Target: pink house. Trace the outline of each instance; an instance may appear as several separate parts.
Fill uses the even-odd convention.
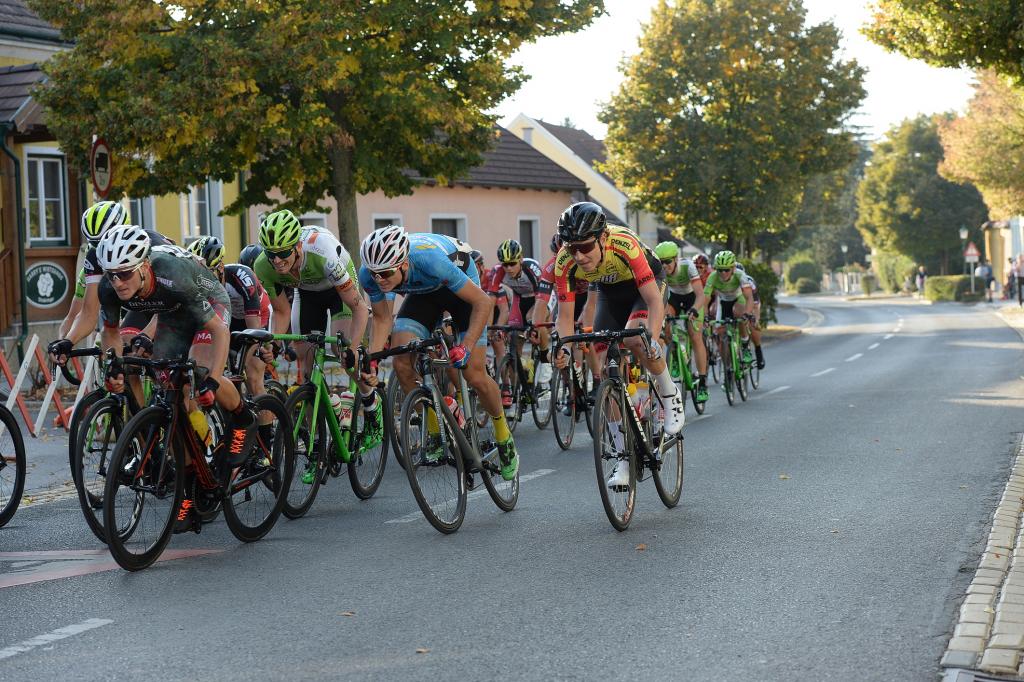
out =
[[[433,179],[427,179],[410,195],[389,198],[380,191],[360,196],[356,202],[361,236],[388,224],[400,224],[412,232],[431,232],[447,234],[466,241],[482,252],[487,263],[494,264],[498,243],[513,237],[522,243],[527,256],[544,262],[550,254],[548,245],[560,214],[571,203],[585,199],[588,189],[582,181],[506,130],[496,126],[495,147],[484,155],[483,163],[449,185],[440,187]],[[307,213],[300,217],[304,223],[325,226],[337,233],[336,213]],[[250,208],[249,220],[251,240],[255,240],[259,219],[266,209]]]

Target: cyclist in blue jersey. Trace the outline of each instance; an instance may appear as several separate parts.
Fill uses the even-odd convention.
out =
[[[451,348],[449,355],[454,367],[463,369],[466,381],[476,390],[483,408],[492,416],[501,464],[501,475],[506,481],[515,479],[519,464],[513,439],[504,416],[498,386],[485,370],[486,343],[484,330],[492,315],[493,301],[479,286],[479,274],[471,256],[472,248],[463,242],[443,235],[422,233],[408,235],[401,226],[388,226],[374,231],[362,242],[360,253],[362,262],[357,278],[371,301],[371,353],[383,349],[390,333],[392,346],[404,345],[418,339],[426,339],[445,312],[451,315],[458,337],[458,344]],[[410,355],[400,355],[394,358],[395,371],[404,390],[409,393],[415,387],[416,376]],[[386,297],[391,292],[406,295],[396,319],[392,319],[392,304]],[[372,366],[370,375],[363,376],[371,385],[376,383],[376,367]]]

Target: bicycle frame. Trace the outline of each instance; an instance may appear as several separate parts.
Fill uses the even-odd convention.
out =
[[[696,385],[690,370],[689,359],[692,355],[692,340],[688,332],[691,322],[688,317],[671,317],[665,319],[669,327],[673,348],[671,361],[675,360],[679,374],[683,379],[686,390],[692,390]],[[678,320],[686,320],[687,332],[681,332],[675,322]],[[680,343],[680,335],[684,340]]]

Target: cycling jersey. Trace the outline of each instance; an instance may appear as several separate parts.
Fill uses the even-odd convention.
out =
[[[269,297],[250,268],[239,264],[225,265],[223,285],[229,297],[232,320],[240,320],[244,323],[246,316],[255,316],[260,318],[261,324],[265,326],[269,319]]]
[[[86,291],[85,273],[84,268],[78,270],[78,272],[74,294],[74,297],[81,299],[85,297]]]
[[[392,290],[397,294],[413,295],[433,293],[444,288],[455,294],[469,281],[479,284],[479,276],[470,256],[472,248],[464,242],[444,235],[428,233],[409,234],[410,247],[408,259],[408,269],[401,284]],[[358,275],[359,282],[373,303],[383,302],[386,298],[367,267],[361,266]]]
[[[726,302],[740,301],[741,304],[745,304],[746,300],[742,293],[741,288],[743,285],[743,276],[738,271],[734,271],[728,281],[723,281],[719,273],[715,270],[709,277],[705,286],[704,292],[706,297],[716,294],[721,301]]]
[[[694,293],[693,284],[694,280],[700,280],[700,276],[695,265],[689,259],[679,256],[677,260],[675,273],[671,275],[666,274],[666,282],[668,286],[668,290],[677,295],[688,295]]]
[[[83,263],[84,281],[86,285],[99,283],[103,277],[103,271],[99,263],[95,246],[90,246]],[[150,239],[151,247],[172,245],[173,242],[154,230],[146,229],[145,231]]]
[[[616,226],[609,226],[602,260],[593,272],[585,272],[576,263],[568,249],[563,245],[556,256],[554,273],[556,294],[559,301],[569,302],[575,300],[577,283],[583,280],[595,284],[599,288],[631,281],[638,288],[655,279],[656,273],[662,272],[661,264],[653,252],[642,243],[637,235],[627,228]]]
[[[550,258],[541,271],[541,277],[537,291],[537,296],[541,301],[545,302],[549,301],[555,285],[555,278],[554,273],[557,254]],[[590,283],[583,279],[579,279],[576,284],[575,295],[577,298],[586,296]]]
[[[253,269],[265,290],[278,292],[284,287],[310,291],[321,291],[340,287],[344,288],[355,282],[356,274],[353,262],[348,252],[333,234],[325,229],[313,226],[305,226],[300,233],[301,259],[298,278],[293,277],[290,273],[278,273],[268,259],[265,252],[259,255],[253,265]]]
[[[488,287],[483,289],[493,296],[498,297],[505,295],[502,289],[502,285],[507,286],[516,295],[522,298],[534,298],[538,293],[542,274],[540,266],[536,260],[529,258],[523,258],[519,276],[513,277],[500,263],[491,268],[486,278]]]

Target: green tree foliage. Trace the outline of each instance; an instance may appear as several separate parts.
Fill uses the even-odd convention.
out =
[[[477,164],[493,140],[494,116],[484,114],[520,87],[526,76],[505,62],[526,41],[579,29],[603,11],[603,0],[434,0],[259,2],[220,0],[158,2],[31,0],[32,7],[76,45],[45,63],[48,80],[37,96],[47,110],[47,121],[75,169],[84,171],[93,134],[103,134],[115,154],[115,193],[137,196],[181,191],[209,177],[229,180],[240,170],[249,171],[244,193],[225,211],[238,212],[243,206],[270,202],[268,192],[280,188],[291,208],[306,211],[331,195],[337,200],[342,241],[352,251],[358,246],[356,194],[380,190],[391,196],[411,192],[416,184],[409,171],[444,183]]]
[[[878,278],[881,289],[893,293],[898,293],[904,289],[904,284],[908,283],[908,291],[916,289],[914,274],[917,269],[914,260],[907,256],[902,254],[876,250],[873,256],[872,267]]]
[[[782,281],[769,264],[755,261],[751,259],[742,259],[744,269],[757,283],[758,294],[761,302],[761,323],[765,325],[777,321],[778,289]]]
[[[930,272],[950,273],[953,262],[958,269],[961,265],[959,230],[960,226],[979,227],[987,218],[987,210],[980,194],[973,185],[952,183],[938,175],[938,167],[944,157],[938,133],[938,120],[949,116],[920,116],[897,125],[873,148],[872,165],[868,167],[858,192],[860,212],[857,227],[869,245],[879,250],[902,253],[927,266]]]
[[[973,97],[964,116],[940,122],[939,131],[946,157],[939,168],[941,174],[952,181],[973,183],[982,194],[991,214],[996,218],[1007,218],[1024,212],[1024,91],[1011,85],[1006,78],[990,70],[980,73]]]
[[[816,282],[820,282],[823,274],[820,266],[811,259],[791,259],[787,264],[786,279],[792,289],[800,279],[809,279]]]
[[[660,215],[668,224],[682,224],[699,237],[736,246],[759,233],[785,230],[791,223],[808,177],[845,166],[855,155],[850,134],[842,129],[847,118],[863,99],[862,70],[854,61],[842,61],[837,55],[839,33],[831,23],[805,27],[805,12],[799,0],[679,0],[671,4],[662,0],[656,6],[640,40],[640,53],[623,63],[624,83],[598,116],[607,126],[608,170],[626,190],[634,205]]]
[[[1024,82],[1024,12],[1018,3],[1004,0],[876,0],[873,21],[864,31],[869,38],[886,49],[942,67],[992,68],[1020,82]]]

